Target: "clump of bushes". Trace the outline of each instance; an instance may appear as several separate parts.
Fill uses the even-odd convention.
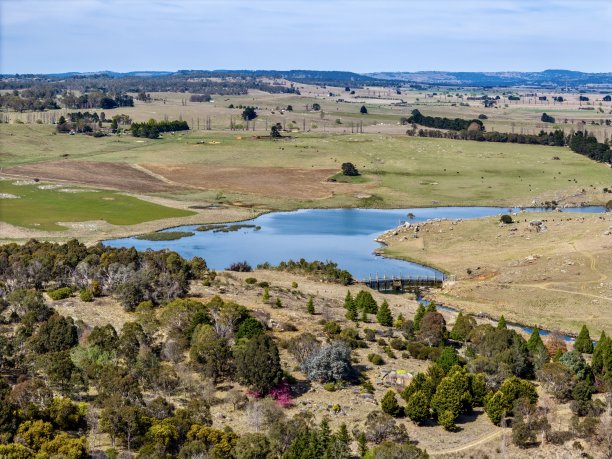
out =
[[[226,269],[230,271],[241,272],[250,272],[252,271],[252,267],[245,261],[241,261],[243,262],[236,262],[231,264],[231,265]]]
[[[384,359],[378,354],[372,353],[368,355],[368,360],[374,365],[383,365],[384,363]]]
[[[93,293],[88,289],[84,290],[83,289],[80,293],[80,299],[85,302],[92,302],[94,298]]]
[[[348,285],[353,282],[353,278],[349,272],[338,268],[337,264],[330,261],[322,262],[317,260],[309,262],[302,258],[298,261],[291,260],[279,262],[278,266],[274,266],[269,263],[264,263],[257,266],[258,269],[263,269],[287,272],[312,276],[327,282],[338,283],[344,285]]]
[[[332,382],[328,382],[323,385],[323,388],[327,391],[332,392],[336,391],[336,384]]]
[[[252,277],[249,277],[245,279],[245,283],[251,285],[257,283],[257,279]]]
[[[364,329],[365,338],[367,341],[374,342],[376,338],[376,331],[373,329],[368,328]]]
[[[55,301],[64,299],[70,297],[73,293],[71,288],[67,287],[63,287],[55,290],[50,291],[49,294],[50,298]]]
[[[356,167],[350,162],[346,162],[341,165],[342,173],[343,175],[348,176],[359,176],[360,174]]]
[[[506,224],[512,224],[513,222],[513,220],[511,216],[507,214],[505,214],[500,217],[500,222]]]
[[[390,345],[393,349],[401,351],[406,350],[407,346],[405,341],[400,338],[395,338],[390,341]]]

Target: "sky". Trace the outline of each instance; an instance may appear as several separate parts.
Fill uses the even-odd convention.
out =
[[[589,72],[612,72],[612,0],[0,0],[0,73],[41,73],[154,70],[201,69],[296,69],[343,70],[363,73],[379,71],[539,71],[547,69],[565,69]]]

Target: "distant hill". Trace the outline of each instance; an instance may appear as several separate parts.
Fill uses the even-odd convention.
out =
[[[198,70],[197,70],[162,71],[134,71],[121,73],[107,70],[95,72],[70,72],[41,75],[35,75],[41,77],[66,78],[73,77],[108,77],[112,78],[143,77],[186,76],[197,76],[203,78],[242,77],[248,77],[252,78],[263,77],[283,79],[301,83],[325,84],[332,85],[340,83],[372,84],[381,83],[388,84],[388,78],[380,79],[358,73],[343,71],[296,70]],[[13,75],[3,75],[0,77],[10,77]]]
[[[133,89],[152,91],[173,87],[181,81],[189,91],[190,81],[197,78],[204,79],[216,78],[253,81],[259,78],[284,79],[297,83],[336,86],[360,87],[365,85],[372,86],[384,86],[408,84],[462,86],[481,87],[502,87],[521,86],[554,88],[567,86],[573,88],[589,85],[612,86],[612,73],[588,73],[565,70],[547,70],[540,72],[455,72],[433,71],[407,72],[377,72],[364,74],[342,71],[299,70],[186,70],[173,71],[135,71],[122,73],[113,71],[85,72],[70,72],[40,75],[0,75],[0,89],[18,88],[32,81],[52,83],[62,82],[66,89],[75,89],[73,83],[78,80],[88,80],[95,87],[124,86],[119,81],[125,81]],[[256,88],[250,82],[249,87]],[[202,87],[197,90],[207,90]]]
[[[409,72],[380,72],[366,74],[373,78],[415,83],[420,84],[449,85],[474,86],[480,87],[485,86],[526,86],[549,87],[569,86],[573,87],[587,85],[612,85],[612,73],[586,73],[575,71],[550,69],[540,72],[455,72],[433,71]]]

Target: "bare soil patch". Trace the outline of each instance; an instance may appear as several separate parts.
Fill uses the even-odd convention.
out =
[[[52,161],[43,163],[20,165],[6,169],[5,173],[16,176],[31,177],[49,180],[59,180],[105,188],[144,193],[153,192],[175,191],[181,187],[165,182],[143,171],[125,164],[87,161]]]
[[[270,196],[282,196],[306,199],[326,198],[335,193],[343,193],[355,191],[364,188],[360,185],[345,184],[326,182],[327,178],[336,173],[335,169],[315,169],[268,167],[222,167],[197,164],[180,165],[145,164],[146,168],[155,174],[162,176],[177,184],[204,189],[213,189],[258,194]]]
[[[50,305],[60,314],[66,316],[71,317],[75,320],[82,320],[92,327],[97,326],[103,326],[110,323],[117,331],[120,331],[125,323],[134,319],[114,298],[110,297],[97,298],[92,302],[82,302],[77,295],[66,299],[58,301],[49,301]]]

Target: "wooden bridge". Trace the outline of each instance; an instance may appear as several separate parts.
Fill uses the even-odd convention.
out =
[[[370,275],[369,279],[365,279],[360,282],[364,284],[368,287],[382,292],[389,291],[400,292],[413,291],[419,288],[441,288],[445,279],[445,275],[423,276],[409,276],[405,277],[392,275],[388,278],[386,274],[381,278],[377,274],[374,278]]]

